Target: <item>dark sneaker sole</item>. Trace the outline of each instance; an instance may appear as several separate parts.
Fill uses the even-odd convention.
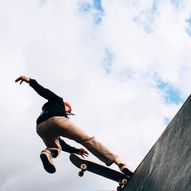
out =
[[[46,155],[47,154],[41,154],[40,157],[43,164],[44,169],[49,173],[51,173],[51,174],[56,172],[56,170],[55,166],[51,163]]]

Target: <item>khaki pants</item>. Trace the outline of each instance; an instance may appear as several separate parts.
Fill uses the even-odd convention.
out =
[[[109,151],[105,146],[98,141],[95,137],[91,137],[88,135],[65,117],[61,116],[63,117],[52,117],[45,121],[41,123],[37,126],[37,132],[38,134],[42,139],[47,147],[46,150],[51,152],[52,153],[52,155],[55,150],[57,150],[59,154],[62,148],[59,142],[59,136],[60,136],[73,140],[82,145],[94,155],[108,166],[112,164],[117,156]]]

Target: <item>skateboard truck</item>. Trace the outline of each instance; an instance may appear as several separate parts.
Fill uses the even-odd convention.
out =
[[[119,186],[117,187],[117,191],[122,191],[125,186],[126,184],[127,186],[128,180],[125,178],[121,179],[119,182]]]
[[[124,174],[120,172],[102,165],[96,163],[91,161],[85,160],[74,154],[71,154],[70,156],[70,160],[79,170],[78,174],[81,178],[84,175],[85,171],[88,171],[101,176],[117,182],[118,184],[117,191],[123,191],[128,183],[130,176]]]
[[[128,181],[126,178],[124,178],[119,181],[119,186],[117,187],[117,191],[122,191],[125,185],[127,185]],[[81,178],[84,174],[84,173],[87,169],[88,168],[86,164],[82,163],[80,166],[80,172],[79,170],[78,174]]]
[[[80,166],[80,170],[78,174],[81,178],[84,174],[84,173],[87,169],[87,165],[85,164],[81,164]]]

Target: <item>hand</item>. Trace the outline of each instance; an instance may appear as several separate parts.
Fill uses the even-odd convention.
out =
[[[89,154],[85,149],[81,148],[80,150],[79,148],[79,153],[77,153],[83,157],[83,158],[88,157]]]
[[[20,81],[20,83],[21,85],[23,81],[27,83],[29,83],[30,79],[30,78],[25,76],[21,76],[19,77],[14,81],[16,82]]]

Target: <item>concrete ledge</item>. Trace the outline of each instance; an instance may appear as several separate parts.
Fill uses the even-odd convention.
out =
[[[144,159],[136,170],[134,175],[126,187],[124,191],[191,191],[191,96],[190,96],[175,116],[161,136]]]

